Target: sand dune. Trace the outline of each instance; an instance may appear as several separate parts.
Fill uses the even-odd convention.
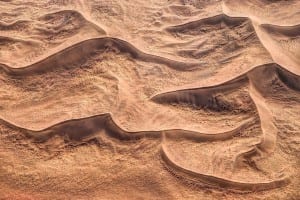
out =
[[[143,138],[162,138],[164,135],[168,137],[182,138],[186,139],[200,142],[207,141],[224,140],[229,139],[233,137],[254,123],[254,119],[250,119],[244,122],[239,126],[232,130],[226,132],[210,134],[211,133],[201,133],[185,130],[176,129],[170,130],[153,131],[149,131],[129,132],[122,129],[115,123],[110,114],[101,114],[103,115],[92,116],[88,118],[69,120],[60,123],[39,131],[30,130],[23,128],[17,126],[9,122],[2,120],[3,124],[9,127],[17,130],[21,130],[25,136],[38,142],[44,142],[48,140],[57,135],[62,137],[66,139],[68,138],[70,142],[75,141],[80,142],[86,140],[86,138],[89,140],[94,137],[103,131],[111,137],[115,138],[119,140],[135,140]]]
[[[163,147],[162,150],[162,156],[166,163],[172,168],[181,172],[186,176],[190,177],[192,179],[199,179],[198,182],[203,182],[208,185],[212,187],[226,188],[231,190],[244,191],[256,191],[272,189],[276,188],[281,187],[289,183],[289,179],[288,178],[284,178],[268,182],[259,182],[255,183],[251,182],[241,182],[230,180],[225,179],[218,177],[213,176],[199,173],[193,171],[182,167],[171,159],[167,152]]]
[[[125,1],[107,0],[55,0],[39,1],[1,0],[0,8],[0,199],[299,199],[300,173],[299,169],[300,143],[299,131],[300,87],[300,23],[299,0],[250,0],[244,1],[222,0],[154,0],[150,1],[136,0]]]
[[[171,60],[167,58],[162,57],[144,53],[139,50],[127,42],[116,38],[111,38],[108,37],[104,38],[100,38],[87,40],[80,43],[76,44],[45,59],[34,64],[28,66],[17,68],[10,67],[6,65],[2,64],[2,70],[8,74],[15,75],[23,75],[36,73],[40,73],[44,72],[48,70],[55,70],[55,67],[64,67],[70,65],[74,65],[74,63],[80,63],[85,61],[92,54],[94,54],[98,51],[103,51],[110,48],[116,48],[121,52],[130,54],[134,58],[142,61],[163,64],[181,71],[190,70],[197,67],[202,67],[197,63],[187,63],[176,61]]]
[[[1,52],[0,62],[3,62],[17,67],[24,63],[30,63],[42,58],[47,51],[54,49],[53,52],[57,51],[64,48],[66,44],[78,42],[79,38],[76,36],[85,35],[85,37],[95,37],[101,35],[105,35],[105,31],[98,26],[86,20],[78,11],[72,10],[63,10],[57,12],[45,14],[33,20],[19,20],[9,23],[1,22],[0,27],[0,31],[5,36],[12,39],[6,40],[2,40],[1,44],[5,51]],[[10,56],[17,58],[17,62],[8,61],[6,58]],[[31,40],[34,45],[28,45]]]

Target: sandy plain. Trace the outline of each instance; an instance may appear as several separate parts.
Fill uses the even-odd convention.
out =
[[[134,0],[26,0],[0,0],[0,199],[234,199],[252,200],[257,199],[300,199],[300,26],[300,1],[296,0]]]

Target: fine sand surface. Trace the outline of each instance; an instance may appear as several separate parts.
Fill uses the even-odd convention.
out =
[[[300,200],[300,0],[101,0],[0,0],[0,200],[53,199],[193,199],[260,200],[265,199]]]

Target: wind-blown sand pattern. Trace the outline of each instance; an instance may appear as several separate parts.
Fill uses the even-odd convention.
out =
[[[149,1],[135,0],[122,1],[112,0],[54,0],[40,1],[0,0],[0,189],[0,199],[290,199],[300,199],[300,120],[300,0],[249,0],[245,1],[225,0],[153,0]]]

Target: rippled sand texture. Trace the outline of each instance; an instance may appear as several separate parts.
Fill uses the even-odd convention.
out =
[[[300,199],[300,1],[296,0],[149,0],[48,0],[42,1],[0,0],[0,199],[206,199],[281,199],[285,200]]]

